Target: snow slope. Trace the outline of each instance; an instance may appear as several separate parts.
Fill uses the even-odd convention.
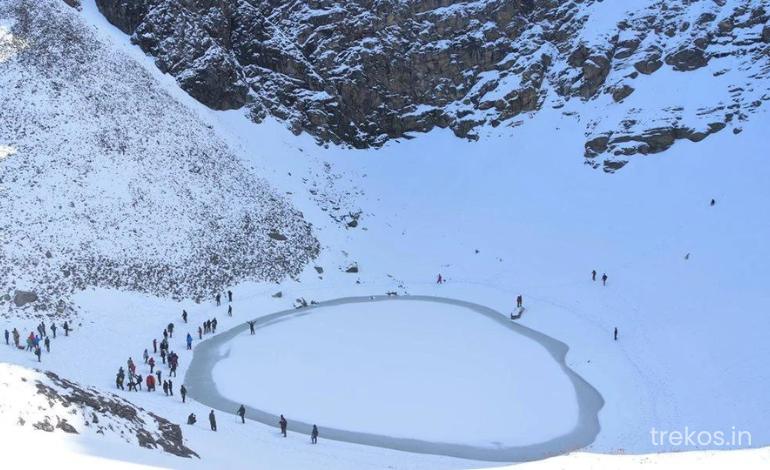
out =
[[[252,317],[289,308],[297,297],[317,300],[392,291],[441,295],[470,300],[507,312],[520,292],[527,308],[520,322],[570,345],[567,363],[601,392],[606,402],[600,416],[602,431],[586,452],[528,465],[535,467],[609,468],[657,465],[666,468],[696,465],[757,467],[768,462],[767,449],[722,453],[714,446],[653,445],[650,430],[748,430],[752,447],[770,446],[770,425],[763,403],[770,390],[766,367],[770,271],[770,220],[766,216],[770,190],[766,184],[770,171],[763,140],[770,121],[762,108],[738,135],[719,133],[698,144],[682,142],[664,155],[632,160],[622,172],[610,176],[592,171],[570,156],[583,147],[584,128],[563,112],[576,112],[568,106],[525,118],[516,127],[486,128],[479,143],[460,142],[448,132],[436,131],[374,151],[355,151],[317,147],[308,136],[293,136],[270,119],[257,127],[238,112],[211,112],[176,90],[128,40],[97,15],[92,2],[84,2],[83,17],[98,28],[97,36],[138,63],[180,105],[211,126],[210,132],[228,144],[239,164],[259,172],[311,222],[322,249],[314,264],[324,269],[321,274],[309,265],[297,279],[274,284],[247,282],[236,285],[235,318],[227,319],[224,308],[186,298],[178,302],[143,294],[87,289],[74,298],[82,310],[82,324],[66,342],[57,340],[53,354],[44,357],[46,367],[69,378],[109,389],[116,369],[130,354],[136,359],[169,321],[177,322],[181,308],[187,308],[195,325],[215,315],[225,328]],[[240,468],[479,468],[491,465],[326,441],[312,448],[301,434],[280,440],[275,429],[252,423],[242,427],[234,417],[220,414],[220,431],[214,434],[199,426],[184,429],[188,445],[202,456],[190,466]],[[208,409],[155,394],[119,392],[143,407],[181,423],[192,410],[203,421]],[[114,458],[188,468],[147,451],[114,452]],[[656,103],[675,102],[680,89],[668,87],[663,75],[651,75]],[[711,447],[709,452],[630,457],[604,454],[695,450]],[[31,356],[0,348],[0,360],[33,365]],[[257,380],[275,400],[282,393],[267,376]],[[591,269],[610,275],[606,288],[590,280]],[[172,346],[182,357],[181,377],[189,357],[178,336]],[[360,211],[355,228],[339,222],[342,214]],[[31,329],[33,321],[13,319],[4,324]],[[584,109],[578,119],[586,121],[602,110]],[[102,443],[88,440],[85,451],[98,453]],[[442,286],[433,284],[439,271],[449,280]],[[612,328],[619,327],[619,341],[612,341]],[[344,272],[355,263],[359,273]]]

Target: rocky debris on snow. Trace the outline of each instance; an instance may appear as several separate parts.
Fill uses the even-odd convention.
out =
[[[587,125],[587,141],[597,138],[595,132],[645,134],[688,113],[704,119],[729,123],[726,110],[744,119],[758,97],[768,92],[769,1],[651,0],[630,3],[593,0],[492,0],[472,3],[461,0],[403,2],[395,0],[326,0],[318,2],[267,1],[260,3],[238,0],[179,2],[175,0],[96,0],[102,13],[156,60],[159,68],[174,75],[188,93],[216,110],[246,106],[255,122],[269,115],[285,121],[294,132],[308,131],[322,141],[345,143],[358,148],[381,145],[388,140],[439,127],[452,129],[457,136],[477,140],[481,126],[496,126],[523,113],[538,112],[547,102],[562,106],[571,99],[594,101],[609,93],[620,110]],[[667,68],[681,74],[727,66],[748,72],[748,80],[757,86],[733,96],[731,102],[715,101],[725,82],[705,83],[709,90],[681,112],[629,99],[631,91],[661,86],[643,78]],[[633,130],[611,116],[621,113],[626,121],[641,108],[649,107],[648,114],[661,122],[637,119]],[[602,154],[610,163],[587,162],[595,167],[617,167],[615,146],[610,142]],[[595,21],[613,7],[619,14],[607,21]]]
[[[308,307],[309,304],[308,303],[304,298],[299,298],[295,300],[294,307],[297,309]]]
[[[0,387],[4,398],[0,403],[0,424],[7,426],[28,426],[41,431],[93,436],[108,440],[128,442],[144,448],[160,450],[181,457],[199,457],[196,453],[185,445],[180,426],[141,408],[120,397],[77,384],[50,372],[42,372],[4,363],[0,367]]]
[[[177,298],[203,298],[245,279],[277,281],[300,273],[317,254],[320,247],[303,215],[249,168],[191,112],[166,91],[142,66],[116,50],[82,21],[78,12],[59,0],[0,0],[0,101],[2,105],[0,124],[0,231],[4,236],[0,252],[0,315],[72,315],[72,293],[93,286],[124,289]],[[145,14],[138,0],[113,5],[125,20],[124,28],[136,27]]]
[[[282,291],[279,291],[275,293],[270,297],[275,298],[282,298],[283,296],[283,295]]]
[[[357,273],[359,272],[359,268],[357,264],[353,264],[346,268],[345,271],[347,273]]]
[[[314,268],[317,273],[319,274],[323,274],[324,272],[324,271],[323,267],[319,266],[315,266]]]

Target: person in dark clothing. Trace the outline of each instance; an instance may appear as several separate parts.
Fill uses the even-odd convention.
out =
[[[616,326],[614,329],[614,340],[617,341],[618,337],[618,329]]]
[[[214,415],[214,410],[212,409],[209,414],[209,419],[212,432],[217,430],[215,414]]]
[[[199,340],[202,340],[202,336],[203,332],[201,327],[199,326],[198,328]]]
[[[167,381],[163,381],[163,383],[162,387],[165,395],[168,396],[168,383]]]
[[[593,270],[592,273],[592,281],[596,281],[596,277],[597,273],[596,270]]]
[[[167,330],[169,334],[169,337],[173,337],[174,324],[173,323],[169,323],[167,327]]]
[[[228,290],[227,292],[228,296],[228,302],[232,302],[233,298],[233,294],[232,291]]]
[[[606,286],[606,284],[608,277],[605,272],[602,277],[603,286]]]
[[[229,305],[228,308],[228,316],[232,316],[232,305]]]
[[[183,310],[182,314],[182,318],[185,324],[186,322],[187,324],[188,315],[186,311],[187,310]]]
[[[47,353],[50,353],[50,340],[48,336],[46,336],[44,340],[44,343]]]
[[[157,372],[156,370],[157,382],[160,383],[161,383],[161,379],[162,375],[160,368]]]
[[[173,396],[173,383],[169,378],[168,383],[168,387],[169,395],[172,396]]]
[[[162,363],[165,364],[166,362],[166,353],[165,349],[161,349],[161,351],[160,355],[162,359]]]
[[[255,334],[255,323],[254,321],[250,321],[248,322],[250,330],[250,334],[253,335]]]
[[[52,322],[51,329],[53,336],[54,340],[56,337],[56,332],[57,328],[54,322],[53,324]]]
[[[164,339],[167,339],[168,337],[168,333],[167,329],[164,329],[162,335]]]
[[[218,292],[215,296],[216,305],[219,306],[221,305],[221,297],[219,293]]]
[[[319,433],[317,426],[314,423],[311,433],[311,443],[313,444],[317,444],[317,441]]]
[[[34,350],[34,354],[37,356],[38,362],[41,362],[41,348],[38,346],[36,346]]]
[[[155,362],[154,357],[150,357],[148,361],[149,367],[150,365],[150,369],[151,375],[154,371]]]
[[[6,345],[7,345],[11,344],[9,342],[10,335],[8,330],[6,329],[5,328],[4,334]]]
[[[185,403],[187,391],[186,387],[183,384],[180,388],[180,392],[183,404],[184,403]]]
[[[237,411],[238,416],[240,416],[242,420],[242,424],[245,424],[245,413],[246,411],[244,405],[241,405]]]
[[[217,321],[215,317],[211,322],[212,333],[215,334],[218,321],[217,323]]]
[[[287,426],[288,424],[286,419],[281,413],[279,423],[281,431],[281,433],[283,437],[287,437]]]
[[[65,336],[68,336],[70,329],[69,325],[67,321],[65,321],[63,325],[63,328],[65,332]]]
[[[189,425],[194,425],[197,421],[196,417],[194,413],[192,413],[188,416],[187,423]]]
[[[153,339],[153,348],[154,354],[157,354],[157,340],[155,339]]]
[[[715,199],[711,199],[710,204],[710,206],[714,206],[716,202]]]
[[[134,377],[131,375],[130,374],[128,385],[128,391],[137,391],[136,389],[136,385]]]
[[[141,375],[137,375],[136,378],[136,385],[138,389],[139,390],[141,391],[142,390],[143,378]]]
[[[517,308],[521,308],[523,305],[523,299],[522,295],[518,295],[516,301],[517,299]]]

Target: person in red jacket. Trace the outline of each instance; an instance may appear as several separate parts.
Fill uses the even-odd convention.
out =
[[[151,374],[146,377],[146,381],[147,391],[155,391],[155,380],[154,376]]]

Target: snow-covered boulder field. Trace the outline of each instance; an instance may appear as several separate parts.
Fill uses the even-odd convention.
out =
[[[179,103],[140,66],[115,49],[82,23],[76,11],[60,1],[2,0],[0,4],[0,280],[0,313],[21,309],[42,313],[70,314],[72,291],[89,286],[109,286],[177,297],[206,297],[215,290],[243,279],[276,281],[298,273],[318,252],[318,244],[303,216],[231,151],[192,111]]]

